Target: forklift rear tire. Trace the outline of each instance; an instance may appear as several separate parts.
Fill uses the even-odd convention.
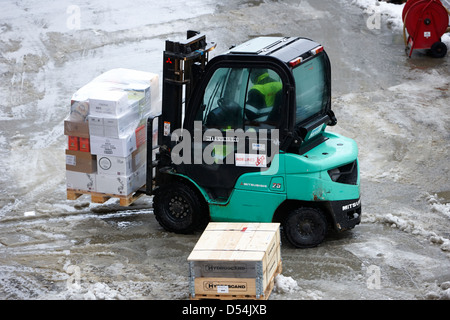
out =
[[[328,226],[326,218],[324,214],[321,210],[313,208],[302,207],[291,211],[286,218],[283,224],[284,233],[288,241],[294,246],[298,248],[310,248],[319,245],[324,239],[326,235]]]
[[[192,233],[206,226],[208,217],[206,207],[204,202],[192,188],[185,183],[175,182],[175,183],[162,187],[156,192],[153,201],[154,215],[161,226],[167,231],[184,234]]]

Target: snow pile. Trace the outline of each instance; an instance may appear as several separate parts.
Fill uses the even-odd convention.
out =
[[[432,288],[426,293],[425,298],[431,300],[450,300],[450,281],[448,281],[440,284],[441,285],[434,284]]]
[[[77,286],[68,287],[60,293],[46,298],[52,298],[60,300],[62,299],[67,300],[123,300],[146,299],[153,298],[147,295],[151,292],[151,288],[156,284],[151,282],[139,281],[118,281],[120,282],[113,281],[110,285],[104,282],[86,283],[82,283]]]
[[[441,203],[442,200],[436,195],[438,194],[433,194],[435,195],[429,195],[427,196],[427,200],[430,205],[433,212],[439,213],[450,218],[450,203]]]
[[[122,300],[125,298],[115,290],[110,288],[107,284],[98,282],[100,283],[90,284],[86,291],[81,292],[83,293],[77,293],[75,290],[70,298],[71,299],[75,298],[76,299],[80,298],[86,300]]]
[[[390,3],[385,2],[381,2],[377,0],[353,0],[352,4],[354,4],[364,9],[366,14],[371,15],[377,14],[381,14],[381,16],[385,17],[388,24],[390,26],[394,29],[403,29],[402,12],[404,5],[398,5]]]
[[[403,211],[398,211],[394,213],[389,213],[381,215],[374,215],[370,213],[367,213],[364,222],[373,223],[377,222],[389,225],[390,227],[395,228],[407,233],[425,238],[431,243],[439,246],[442,251],[450,252],[450,240],[436,230],[434,226],[439,224],[444,225],[448,224],[448,220],[450,217],[450,203],[442,203],[438,196],[428,194],[424,196],[430,206],[430,212],[417,212],[413,210],[404,209]]]
[[[291,277],[280,274],[275,277],[274,281],[274,285],[273,292],[277,294],[289,295],[290,294],[295,293],[295,299],[318,300],[322,299],[321,291],[312,290],[308,289],[304,289],[299,286],[296,280]]]
[[[274,291],[280,293],[289,293],[294,292],[294,291],[299,289],[299,287],[296,281],[291,277],[287,277],[280,274],[280,275],[276,276],[274,282]]]

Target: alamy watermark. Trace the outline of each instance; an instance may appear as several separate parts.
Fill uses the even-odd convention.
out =
[[[366,21],[366,25],[369,30],[380,30],[381,28],[381,11],[376,7],[374,8],[368,8],[365,12],[369,14],[369,16]]]
[[[69,277],[66,281],[66,285],[67,289],[72,290],[79,290],[81,287],[81,283],[80,285],[81,279],[81,270],[79,266],[75,265],[70,265],[65,268],[66,273],[70,276]]]
[[[374,289],[378,290],[381,289],[381,270],[379,266],[374,265],[370,265],[367,269],[366,273],[368,276],[366,283],[367,288],[370,289]]]
[[[236,166],[244,166],[251,167],[266,168],[275,155],[279,153],[279,129],[260,129],[257,131],[252,128],[245,131],[242,129],[228,129],[224,131],[217,129],[209,129],[202,131],[202,121],[194,121],[194,136],[192,137],[190,132],[184,129],[177,129],[172,132],[171,140],[178,143],[173,148],[171,152],[171,158],[174,164],[232,164]]]
[[[66,12],[68,16],[66,20],[66,27],[70,30],[79,30],[81,27],[81,10],[79,6],[77,5],[71,5],[67,7]]]

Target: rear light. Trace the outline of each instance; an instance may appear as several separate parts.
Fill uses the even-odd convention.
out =
[[[324,47],[323,46],[319,46],[315,48],[311,50],[310,49],[309,56],[307,53],[305,58],[302,57],[298,57],[292,60],[288,63],[290,67],[294,67],[297,66],[302,63],[305,59],[306,58],[307,59],[312,56],[314,56],[324,51]]]
[[[294,67],[302,63],[303,59],[302,57],[299,57],[295,59],[290,61],[289,64],[290,67]]]
[[[312,51],[310,51],[312,55],[315,55],[319,53],[324,51],[324,50],[323,46],[320,46],[316,48],[311,50]]]

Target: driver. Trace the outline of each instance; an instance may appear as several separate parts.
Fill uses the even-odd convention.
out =
[[[260,68],[251,70],[250,79],[253,85],[248,94],[248,98],[246,108],[246,113],[249,120],[254,120],[263,122],[266,121],[273,107],[276,103],[282,88],[282,83],[270,77],[268,70],[263,68]]]

